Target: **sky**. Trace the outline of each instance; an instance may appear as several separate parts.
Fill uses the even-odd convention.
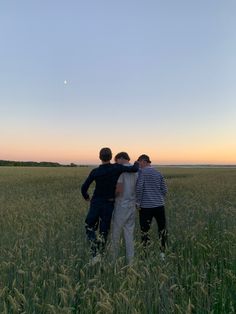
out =
[[[110,147],[114,155],[121,151],[127,151],[133,162],[140,154],[147,153],[154,164],[236,164],[236,18],[236,0],[230,0],[98,0],[0,0],[0,159],[11,160],[55,161],[62,163],[77,163],[84,164],[99,163],[98,154],[101,147]]]

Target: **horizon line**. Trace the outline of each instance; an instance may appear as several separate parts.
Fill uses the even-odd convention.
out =
[[[176,166],[232,166],[236,167],[236,162],[235,164],[227,163],[212,163],[206,162],[208,163],[152,163],[153,166],[167,166],[171,167]],[[26,160],[28,161],[18,160],[12,160],[0,159],[0,162],[10,162],[29,163],[31,162],[36,163],[56,163],[62,166],[65,166],[73,164],[77,166],[83,165],[84,166],[94,166],[102,164],[100,163],[83,163],[85,162],[77,163],[73,162],[63,163],[56,161],[48,161],[44,160],[40,161]]]

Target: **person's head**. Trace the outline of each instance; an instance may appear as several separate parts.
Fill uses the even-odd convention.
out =
[[[128,163],[130,161],[130,157],[129,157],[128,153],[124,152],[121,152],[117,154],[114,158],[115,162],[121,164]]]
[[[137,161],[139,162],[141,168],[143,168],[150,165],[151,163],[151,161],[148,155],[144,154],[143,154],[141,155],[140,155]]]
[[[104,148],[102,148],[99,153],[99,157],[102,162],[109,162],[112,158],[112,153],[110,148],[106,147]]]

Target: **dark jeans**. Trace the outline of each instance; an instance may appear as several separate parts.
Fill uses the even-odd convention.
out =
[[[91,199],[90,208],[85,221],[85,225],[87,237],[91,244],[92,255],[95,256],[99,250],[100,251],[103,252],[107,239],[108,234],[110,227],[112,215],[114,207],[114,201],[105,200],[100,198]],[[97,239],[96,232],[99,227],[100,239]]]
[[[155,218],[158,226],[158,232],[161,243],[161,250],[164,251],[166,246],[167,236],[166,221],[165,210],[164,206],[160,206],[162,207],[148,208],[141,208],[139,212],[139,219],[141,231],[141,239],[142,243],[145,247],[150,243],[150,239],[149,232],[151,225],[153,217]]]

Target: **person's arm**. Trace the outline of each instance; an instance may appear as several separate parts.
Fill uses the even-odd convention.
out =
[[[116,194],[116,197],[120,196],[123,192],[123,175],[121,174],[117,182],[115,194]]]
[[[137,207],[140,207],[142,201],[142,197],[144,184],[144,177],[142,173],[143,172],[140,172],[137,180],[136,187],[136,203]]]
[[[89,188],[89,187],[94,180],[94,171],[92,170],[87,178],[84,183],[83,183],[81,187],[81,191],[82,195],[85,200],[90,200],[90,197],[88,193],[87,192]]]
[[[167,193],[167,189],[168,191],[167,186],[166,184],[163,176],[161,176],[161,183],[160,187],[162,195],[165,196]]]
[[[124,172],[137,172],[139,169],[139,163],[137,161],[131,166],[126,166],[119,164],[117,164],[117,166],[122,174],[123,171]]]

